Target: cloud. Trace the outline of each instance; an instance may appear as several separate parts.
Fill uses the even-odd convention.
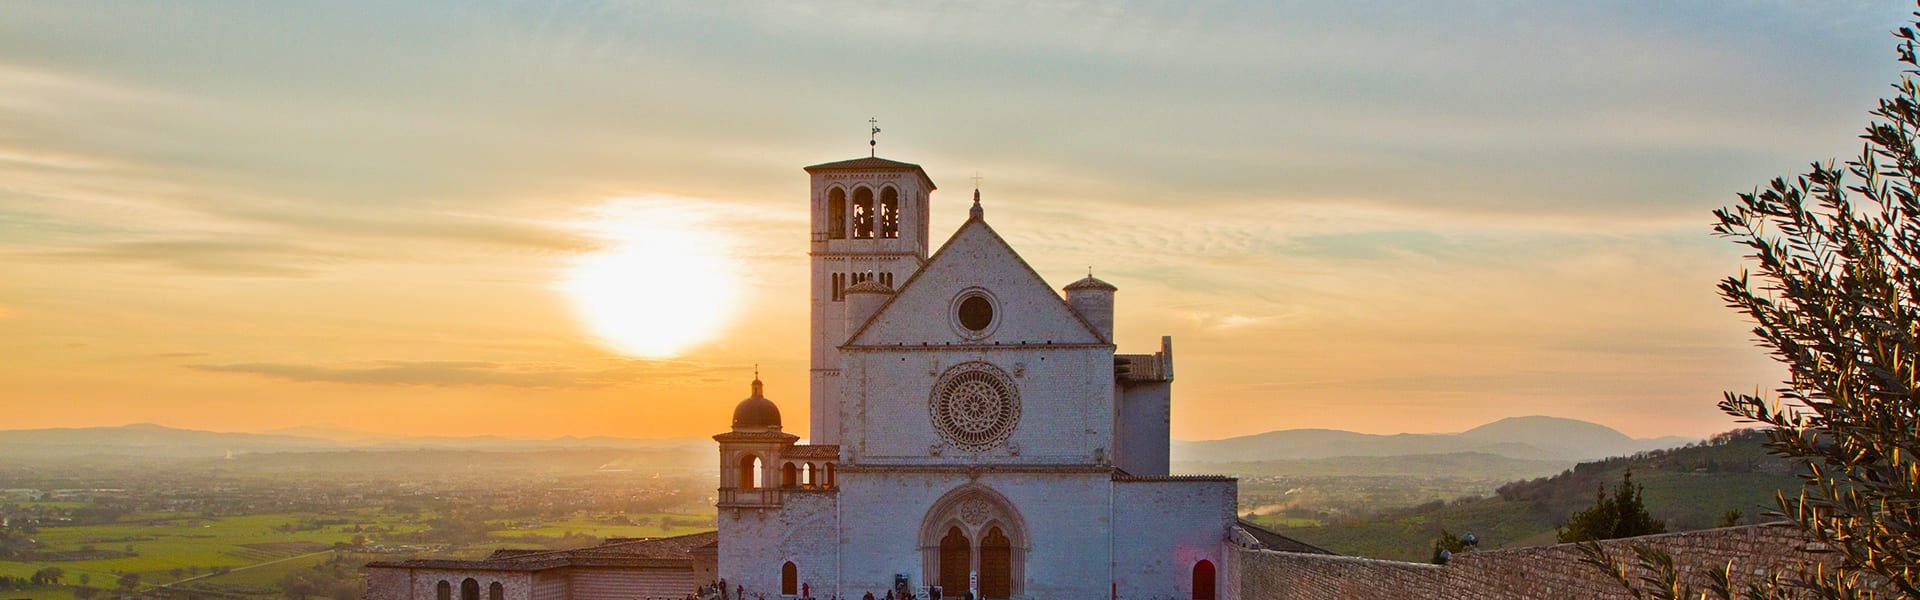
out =
[[[616,361],[611,364],[585,367],[526,363],[515,364],[483,361],[376,361],[365,363],[326,365],[285,363],[249,363],[184,365],[188,368],[206,372],[248,374],[288,381],[364,385],[457,387],[464,386],[494,386],[540,388],[586,388],[612,386],[656,377],[692,377],[711,370],[704,366],[685,363],[634,361]]]
[[[43,253],[43,256],[75,261],[111,263],[145,264],[204,274],[249,277],[308,277],[319,274],[319,265],[339,259],[339,255],[299,245],[243,239],[182,239],[107,243],[71,250]]]

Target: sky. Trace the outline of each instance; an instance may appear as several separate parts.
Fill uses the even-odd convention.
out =
[[[149,423],[228,432],[314,425],[414,435],[703,437],[721,431],[757,365],[791,432],[806,435],[806,165],[866,155],[869,117],[879,120],[879,155],[923,165],[934,180],[934,245],[962,223],[977,172],[990,222],[1056,287],[1093,272],[1116,285],[1119,350],[1144,353],[1172,334],[1178,368],[1172,428],[1176,439],[1206,439],[1309,426],[1380,433],[1459,431],[1503,417],[1542,414],[1598,421],[1638,437],[1709,434],[1738,426],[1713,407],[1723,392],[1770,389],[1781,376],[1712,287],[1743,265],[1736,247],[1709,234],[1710,212],[1771,179],[1857,153],[1867,113],[1900,75],[1890,33],[1913,7],[1890,3],[1806,1],[1701,2],[660,2],[466,0],[438,2],[20,2],[0,13],[0,429]],[[678,319],[623,318],[663,310]]]

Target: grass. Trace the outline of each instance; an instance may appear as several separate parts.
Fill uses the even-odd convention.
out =
[[[537,537],[559,537],[572,533],[592,535],[596,537],[667,537],[709,531],[715,528],[715,524],[707,517],[690,515],[653,513],[649,514],[624,515],[631,519],[645,524],[637,525],[615,523],[604,517],[600,518],[578,515],[567,520],[544,522],[539,527],[523,529],[498,529],[491,532],[494,537],[506,539]],[[661,526],[666,519],[677,521],[672,527]]]
[[[344,520],[364,526],[371,525],[402,533],[418,531],[424,526],[372,508],[333,514],[288,513],[209,518],[167,513],[137,514],[112,524],[44,528],[32,536],[45,545],[44,550],[65,551],[91,546],[99,550],[121,552],[130,548],[136,556],[69,561],[0,561],[0,575],[26,577],[49,565],[65,571],[64,584],[77,585],[82,574],[89,576],[91,588],[112,588],[122,573],[138,574],[144,588],[193,577],[195,569],[203,575],[223,566],[232,572],[194,580],[195,585],[205,584],[227,589],[276,590],[278,582],[289,574],[327,561],[329,554],[317,554],[362,534],[380,542],[381,533],[361,534],[350,531],[348,524],[289,531],[315,519]],[[445,552],[445,556],[474,558],[501,547],[525,547],[572,532],[599,537],[662,537],[712,530],[711,515],[655,514],[625,515],[641,525],[615,524],[611,515],[580,515],[527,529],[497,528],[489,542]],[[0,592],[0,599],[29,598],[36,600],[70,600],[70,589],[41,589],[28,592]],[[672,527],[662,527],[664,518],[676,521]],[[184,571],[179,578],[172,574],[174,568]]]

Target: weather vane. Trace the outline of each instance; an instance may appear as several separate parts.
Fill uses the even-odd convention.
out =
[[[881,132],[881,129],[877,127],[877,118],[869,118],[870,130],[870,157],[877,156],[877,134]]]

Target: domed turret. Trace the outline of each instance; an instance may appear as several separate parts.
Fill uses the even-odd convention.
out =
[[[1102,336],[1109,342],[1114,342],[1114,299],[1117,288],[1111,284],[1096,278],[1089,272],[1088,276],[1065,287],[1066,297],[1069,305],[1077,312]]]
[[[741,401],[737,406],[733,414],[732,427],[735,431],[760,429],[775,430],[781,429],[781,416],[778,408],[774,403],[763,396],[763,385],[757,375],[751,385],[751,396]]]

